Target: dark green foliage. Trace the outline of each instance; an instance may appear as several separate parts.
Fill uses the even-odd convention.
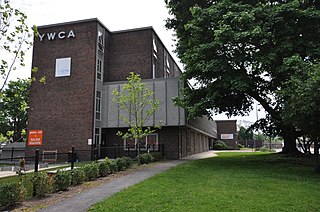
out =
[[[319,25],[320,19],[320,10],[319,1],[255,1],[221,0],[206,1],[200,0],[188,1],[166,0],[171,16],[167,23],[168,28],[175,30],[177,37],[177,52],[180,59],[185,65],[185,72],[181,75],[185,81],[192,79],[197,80],[198,86],[193,88],[185,87],[180,99],[176,99],[177,103],[187,109],[191,116],[207,115],[225,112],[229,115],[240,115],[247,114],[253,109],[252,104],[256,99],[269,115],[264,119],[260,119],[255,126],[262,128],[267,135],[280,134],[284,139],[284,152],[296,153],[295,139],[299,133],[292,124],[283,122],[282,113],[286,110],[282,104],[287,100],[277,93],[287,87],[286,82],[293,76],[298,76],[305,72],[305,67],[320,60],[320,29]]]
[[[51,179],[49,179],[48,175],[44,172],[36,172],[38,173],[34,173],[34,176],[32,180],[34,187],[35,185],[36,191],[36,196],[43,196],[49,193],[53,190],[53,184]]]
[[[72,177],[73,177],[72,180],[72,184],[74,185],[78,185],[85,181],[86,177],[85,173],[83,168],[77,168],[73,170]]]
[[[91,163],[93,164],[88,164],[84,166],[83,167],[84,172],[86,177],[85,180],[85,181],[89,181],[95,178],[98,178],[99,176],[99,171],[98,164],[96,163]]]
[[[152,152],[150,153],[154,159],[153,160],[154,162],[162,160],[163,158],[162,154],[159,152]]]
[[[111,173],[113,173],[117,171],[117,165],[114,160],[110,160],[107,156],[105,159],[105,161],[108,165],[110,172]]]
[[[254,136],[252,129],[248,129],[242,126],[241,126],[238,133],[238,139],[243,140],[253,140],[253,134]]]
[[[122,171],[126,169],[126,160],[122,158],[119,158],[115,159],[115,161],[118,171]]]
[[[57,170],[56,175],[55,173],[54,179],[55,187],[57,191],[64,191],[68,189],[68,188],[71,184],[71,173],[69,171]]]
[[[21,200],[20,189],[20,187],[18,183],[4,183],[0,184],[0,207],[5,207],[13,205],[20,200]]]
[[[140,165],[145,164],[146,164],[150,163],[154,161],[154,157],[149,153],[143,153],[145,154],[141,154],[140,157]]]
[[[230,148],[226,143],[220,140],[219,140],[214,144],[213,149],[216,150],[229,150]]]
[[[26,141],[26,137],[27,115],[27,110],[29,102],[29,96],[30,80],[22,80],[20,79],[16,81],[10,81],[8,85],[0,96],[0,134],[2,134],[14,142]]]
[[[109,171],[109,167],[107,162],[103,161],[104,162],[100,162],[98,163],[99,169],[99,176],[102,177],[107,176]]]
[[[126,168],[130,168],[132,166],[133,162],[131,158],[127,157],[122,157],[123,161],[124,160]]]

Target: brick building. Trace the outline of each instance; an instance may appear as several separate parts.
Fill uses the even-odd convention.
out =
[[[217,130],[217,138],[218,140],[222,140],[228,144],[229,146],[236,147],[237,145],[237,135],[236,120],[216,120]]]
[[[30,104],[28,126],[28,130],[43,130],[43,141],[41,146],[35,146],[27,145],[27,154],[32,154],[36,148],[48,151],[67,152],[74,146],[76,150],[90,150],[97,147],[125,146],[127,141],[115,135],[118,130],[124,130],[128,127],[119,118],[121,111],[118,110],[118,105],[112,102],[112,89],[120,89],[131,71],[138,73],[148,87],[155,92],[155,98],[160,100],[159,110],[144,126],[154,126],[158,121],[162,120],[162,128],[155,133],[145,138],[145,144],[164,144],[164,153],[167,158],[179,158],[208,150],[210,141],[217,138],[217,127],[215,122],[202,117],[187,121],[186,111],[182,108],[173,105],[172,98],[180,95],[180,90],[183,85],[178,78],[181,71],[155,32],[151,27],[111,32],[97,19],[84,20],[43,26],[39,26],[39,36],[35,37],[33,53],[33,67],[37,67],[40,71],[32,73],[32,77],[39,78],[45,75],[47,83],[41,84],[38,80],[32,84],[30,92]],[[81,160],[89,159],[90,154],[84,152],[79,155]],[[109,156],[107,152],[100,152],[101,157]]]

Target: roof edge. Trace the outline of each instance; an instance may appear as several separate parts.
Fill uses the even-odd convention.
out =
[[[53,27],[62,26],[71,24],[75,24],[89,22],[94,22],[94,21],[99,23],[101,25],[108,31],[110,32],[110,30],[97,18],[92,18],[90,19],[86,19],[74,21],[63,22],[54,24],[51,24],[38,26],[38,29]]]

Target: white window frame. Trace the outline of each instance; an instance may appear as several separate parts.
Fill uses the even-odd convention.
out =
[[[124,138],[124,143],[123,141],[124,149],[124,150],[128,150],[127,145],[127,139],[134,139],[132,138]],[[131,148],[130,146],[130,150],[136,150],[136,145],[137,147],[136,143],[136,141],[134,147]]]
[[[140,149],[142,150],[146,150],[147,148],[147,137],[150,136],[156,136],[155,152],[156,151],[158,151],[158,143],[159,145],[158,137],[158,133],[154,133],[150,134],[144,138],[145,139],[141,142],[144,144],[140,145]],[[127,145],[127,140],[125,137],[124,142],[124,150],[128,150]],[[136,150],[137,145],[135,141],[135,147],[133,148],[130,147],[130,150]],[[153,150],[153,149],[151,145],[149,149],[152,150]]]
[[[100,145],[100,128],[95,128],[95,137],[94,135],[95,140],[96,141],[94,141],[96,146],[99,145]]]
[[[169,58],[169,54],[166,49],[165,51],[164,49],[164,78],[168,78],[170,75],[170,67]]]
[[[97,59],[97,79],[101,81],[102,81],[102,60],[101,59]]]
[[[103,52],[104,48],[104,38],[103,34],[99,29],[98,31],[98,50],[102,52]]]
[[[55,77],[66,77],[71,75],[71,57],[66,57],[68,58],[58,58],[56,59],[55,72]]]
[[[95,107],[96,105],[95,109],[96,115],[96,120],[101,120],[101,91],[97,90],[96,93],[96,103]]]

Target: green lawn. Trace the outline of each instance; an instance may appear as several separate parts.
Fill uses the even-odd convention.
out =
[[[96,205],[89,210],[92,211],[320,211],[320,175],[313,172],[313,166],[311,160],[304,158],[292,158],[277,154],[259,153],[219,153],[218,157],[190,162],[169,170],[141,183],[127,189]]]

